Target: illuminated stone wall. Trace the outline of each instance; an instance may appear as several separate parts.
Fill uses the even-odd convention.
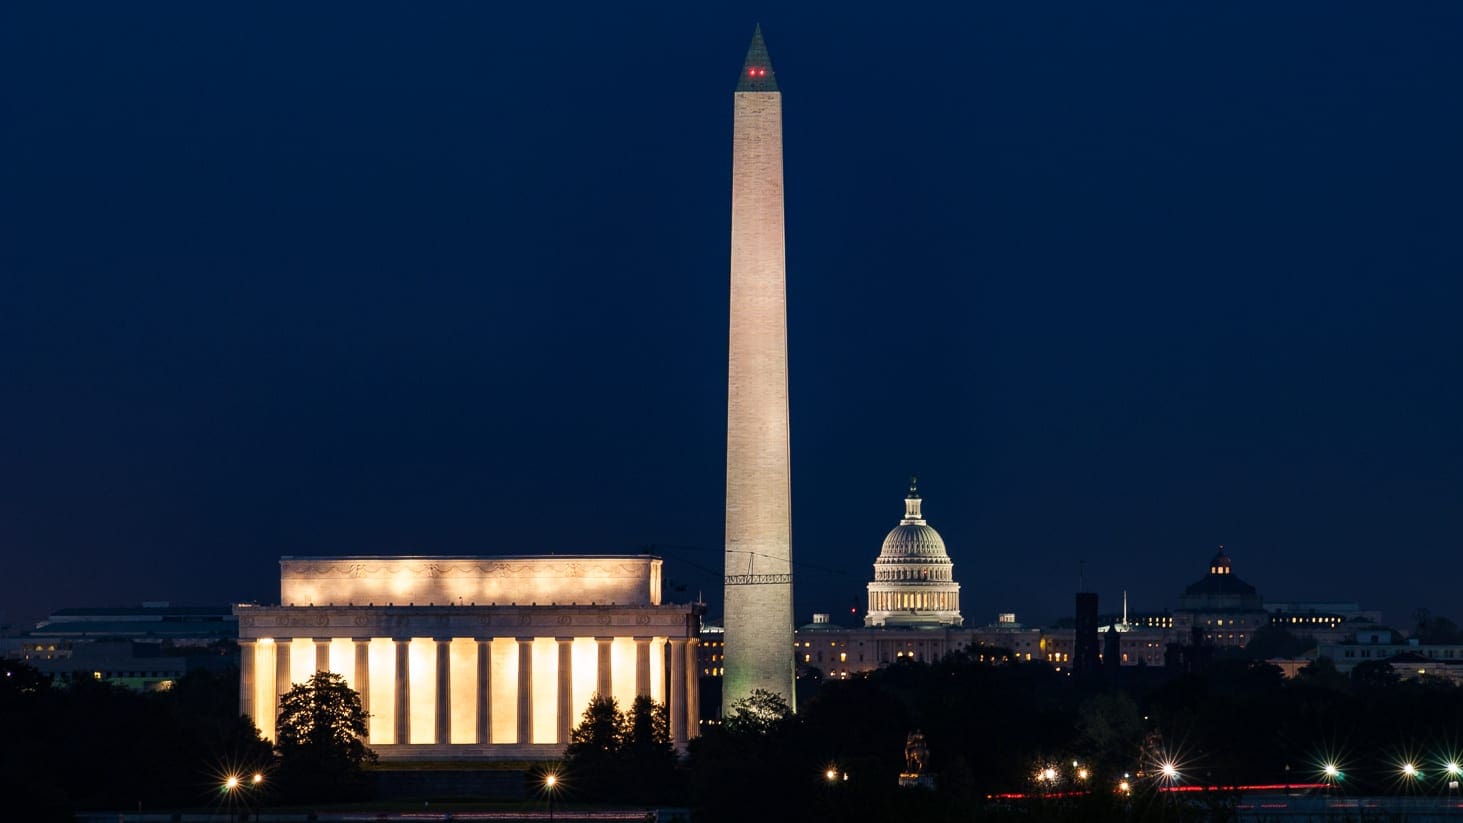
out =
[[[725,516],[725,663],[723,713],[758,689],[770,691],[794,704],[794,665],[790,652],[793,632],[787,330],[786,318],[781,99],[777,91],[739,91],[734,95],[726,497]],[[765,62],[748,70],[771,69]]]
[[[585,604],[659,605],[661,593],[661,559],[647,555],[602,556],[586,555],[475,557],[281,557],[281,605],[474,605]]]
[[[649,695],[669,706],[674,744],[681,748],[697,733],[699,700],[696,655],[699,614],[692,604],[659,605],[659,559],[611,557],[600,562],[558,557],[512,559],[533,572],[515,580],[575,582],[576,591],[638,591],[640,603],[589,604],[583,595],[563,588],[550,593],[560,605],[520,605],[334,605],[236,606],[242,656],[240,689],[241,711],[253,718],[266,738],[274,737],[278,697],[319,670],[339,672],[361,694],[369,715],[367,742],[385,759],[558,758],[593,693],[611,694],[626,709],[636,695]],[[281,567],[296,574],[281,590],[330,582],[391,579],[388,573],[349,577],[332,561],[284,559]],[[418,573],[418,565],[438,562],[440,570],[469,565],[459,559],[371,558],[378,569],[410,572],[428,587],[461,571],[432,576]],[[593,574],[598,567],[629,576],[621,564],[639,569],[639,581],[595,588]]]

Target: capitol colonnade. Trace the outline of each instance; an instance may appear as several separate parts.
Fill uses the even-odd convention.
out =
[[[240,710],[253,718],[264,736],[273,739],[279,697],[317,671],[338,672],[361,696],[369,715],[367,741],[385,760],[558,757],[593,694],[611,694],[625,710],[639,694],[668,705],[672,740],[679,750],[697,733],[699,701],[696,655],[699,614],[697,606],[660,604],[659,559],[641,555],[624,557],[570,556],[490,558],[283,558],[282,606],[237,605],[241,650]],[[290,599],[305,589],[313,596],[354,598],[373,587],[363,579],[383,580],[429,602],[304,605]],[[548,604],[508,602],[432,601],[443,589],[466,586],[485,597],[528,591],[555,597]],[[611,602],[564,602],[587,593],[613,596]],[[617,573],[621,578],[606,586],[606,577]]]

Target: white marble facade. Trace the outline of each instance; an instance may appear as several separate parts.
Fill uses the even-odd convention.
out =
[[[368,742],[386,760],[488,758],[521,759],[558,757],[593,693],[613,695],[625,709],[638,694],[668,704],[673,742],[681,749],[697,733],[699,704],[696,656],[699,610],[691,604],[662,604],[660,596],[660,559],[650,556],[555,555],[551,556],[282,558],[281,606],[236,605],[241,647],[240,711],[252,717],[266,738],[272,738],[279,695],[317,671],[336,671],[360,693],[370,715]]]

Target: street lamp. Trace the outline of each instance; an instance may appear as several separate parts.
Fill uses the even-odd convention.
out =
[[[552,821],[554,818],[553,804],[554,794],[558,781],[558,776],[554,773],[550,772],[545,775],[543,779],[544,788],[547,795],[548,801],[549,820]]]
[[[240,779],[238,775],[232,774],[226,777],[221,790],[224,792],[229,812],[229,819],[231,823],[235,820],[235,813],[234,809],[235,799],[237,793],[240,785]]]

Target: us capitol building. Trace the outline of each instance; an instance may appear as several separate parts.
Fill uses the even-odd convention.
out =
[[[923,500],[913,479],[904,500],[904,515],[887,535],[874,562],[872,579],[867,585],[867,609],[863,628],[845,628],[832,623],[827,614],[814,614],[812,623],[798,627],[794,641],[795,661],[801,671],[816,669],[826,677],[842,679],[907,659],[934,662],[949,653],[968,648],[978,656],[983,647],[1008,649],[1022,660],[1043,660],[1040,629],[1022,627],[1011,614],[1000,615],[996,624],[967,628],[959,607],[960,587],[942,536],[924,517]],[[717,676],[719,628],[707,626],[701,664],[702,675]]]

